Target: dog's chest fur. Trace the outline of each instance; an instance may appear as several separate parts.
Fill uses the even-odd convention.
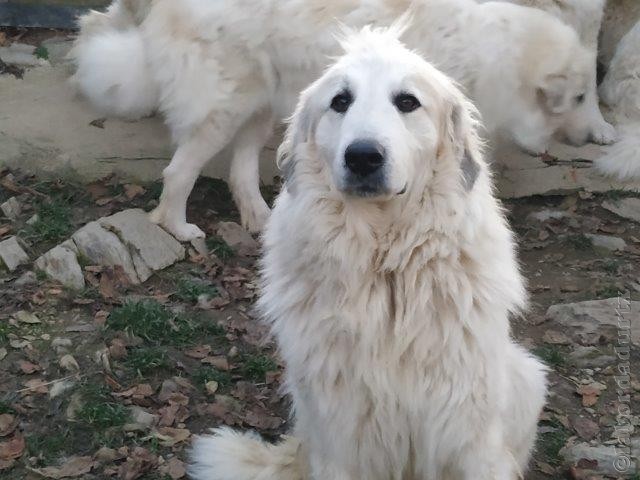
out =
[[[302,431],[327,431],[326,448],[339,455],[341,441],[364,439],[375,446],[362,450],[381,452],[379,458],[362,459],[376,475],[370,478],[414,478],[408,471],[417,468],[411,460],[415,450],[442,458],[453,458],[465,442],[466,432],[479,430],[487,417],[496,414],[504,367],[499,357],[508,340],[508,306],[490,303],[485,289],[494,287],[490,278],[484,278],[485,266],[445,235],[424,233],[423,243],[414,245],[399,257],[407,259],[396,269],[384,269],[385,253],[366,253],[366,243],[350,248],[337,235],[320,250],[312,238],[299,238],[291,231],[293,218],[288,218],[288,225],[280,224],[278,240],[267,238],[268,252],[265,262],[265,290],[260,304],[270,319],[287,367],[285,375]],[[421,478],[439,478],[446,467],[434,461]],[[368,255],[373,264],[367,270],[355,266],[363,255]],[[344,252],[344,256],[331,259],[331,251]],[[449,418],[452,410],[457,412],[455,418]],[[398,246],[402,238],[391,242]]]

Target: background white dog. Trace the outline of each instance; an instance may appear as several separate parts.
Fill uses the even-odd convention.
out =
[[[589,140],[602,144],[611,144],[617,139],[616,129],[604,119],[600,110],[597,91],[597,72],[598,40],[602,22],[606,0],[477,0],[481,3],[486,3],[492,1],[501,1],[544,10],[557,17],[576,30],[582,42],[589,51],[591,68],[589,78],[589,83],[584,102],[566,116],[561,131],[570,142],[579,146]]]
[[[367,30],[345,43],[347,53],[303,94],[280,151],[290,174],[267,226],[260,309],[271,323],[286,365],[286,385],[293,398],[296,421],[295,436],[276,446],[263,443],[256,437],[222,429],[195,442],[191,475],[199,480],[376,480],[427,479],[450,480],[516,480],[527,465],[545,395],[544,367],[510,340],[508,316],[525,305],[525,291],[515,256],[513,238],[493,193],[490,178],[480,152],[473,107],[448,78],[402,46],[393,35]]]
[[[491,131],[503,131],[525,149],[542,153],[564,117],[583,102],[588,91],[593,61],[573,30],[545,12],[506,4],[479,5],[473,0],[343,0],[328,2],[316,0],[301,3],[297,0],[222,2],[195,0],[116,0],[106,14],[93,13],[81,20],[82,29],[73,55],[78,67],[75,79],[81,91],[108,113],[132,117],[148,114],[158,108],[163,112],[179,147],[164,174],[165,185],[160,204],[151,217],[183,241],[204,235],[197,226],[186,223],[186,201],[202,166],[230,142],[235,146],[229,182],[245,226],[254,231],[260,230],[270,212],[259,191],[258,154],[272,131],[272,123],[291,114],[297,93],[320,73],[338,47],[334,37],[338,20],[356,28],[367,24],[388,25],[411,6],[413,19],[405,40],[459,82],[481,109],[485,125]]]

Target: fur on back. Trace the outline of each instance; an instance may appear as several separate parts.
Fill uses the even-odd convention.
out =
[[[293,400],[296,436],[277,446],[259,446],[255,438],[220,429],[194,443],[192,476],[204,480],[312,479],[369,480],[515,480],[527,464],[545,394],[544,367],[510,340],[509,315],[520,313],[526,304],[525,286],[516,261],[514,240],[492,191],[492,182],[478,142],[475,109],[447,77],[404,48],[393,35],[368,29],[344,43],[347,54],[303,93],[279,153],[289,176],[265,231],[260,310],[271,327],[286,365],[286,388]],[[405,193],[373,198],[358,198],[344,194],[339,184],[344,139],[361,138],[365,134],[382,140],[389,155],[389,182],[408,179]],[[416,114],[398,115],[388,106],[397,81],[416,92],[424,106]],[[355,104],[343,118],[326,107],[341,85],[354,85]]]
[[[616,144],[609,148],[605,156],[596,162],[597,168],[605,174],[623,180],[640,179],[640,21],[627,34],[621,41],[611,62],[605,78],[600,88],[601,96],[611,109],[615,119],[620,126],[620,139]]]

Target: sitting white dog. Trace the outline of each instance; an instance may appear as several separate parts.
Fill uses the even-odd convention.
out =
[[[344,43],[347,53],[303,93],[280,152],[289,175],[266,229],[260,309],[271,324],[286,365],[286,386],[294,401],[295,435],[277,446],[264,443],[257,437],[223,428],[195,441],[190,475],[202,480],[516,480],[526,467],[535,440],[537,420],[545,399],[545,368],[510,339],[509,315],[521,311],[527,299],[515,256],[513,237],[492,191],[492,183],[480,151],[474,107],[445,75],[402,46],[395,34],[367,29]]]

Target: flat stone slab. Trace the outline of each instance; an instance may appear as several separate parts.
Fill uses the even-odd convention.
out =
[[[6,63],[16,65],[23,67],[31,67],[48,65],[49,63],[46,59],[38,58],[35,54],[36,47],[26,44],[14,43],[6,47],[0,47],[0,59]]]
[[[612,251],[623,251],[626,247],[626,243],[623,238],[612,236],[607,235],[591,234],[585,234],[585,236],[591,240],[593,246],[607,250]]]
[[[82,269],[77,258],[78,252],[77,248],[72,240],[68,240],[55,247],[37,259],[34,266],[39,270],[43,272],[49,277],[60,282],[65,286],[72,289],[79,290],[85,288],[85,281]]]
[[[623,218],[626,218],[640,223],[640,198],[635,198],[631,197],[629,198],[625,198],[615,201],[606,201],[602,203],[602,207]]]
[[[565,458],[565,462],[569,465],[575,465],[581,460],[588,460],[595,463],[595,467],[588,469],[598,474],[610,476],[616,478],[632,478],[637,472],[638,464],[636,460],[640,452],[640,438],[632,438],[629,442],[632,454],[621,461],[620,458],[621,447],[616,448],[616,445],[592,445],[585,443],[580,443],[563,448],[560,453]],[[627,464],[625,461],[626,458],[630,460]]]
[[[16,220],[19,216],[22,210],[21,206],[19,202],[15,197],[12,197],[0,205],[0,210],[3,212],[4,216],[11,220]]]
[[[0,259],[9,271],[13,272],[21,265],[26,263],[29,261],[29,257],[20,245],[16,237],[13,236],[1,242],[0,243]]]
[[[490,154],[493,159],[493,168],[496,173],[496,180],[498,188],[498,195],[502,198],[520,198],[537,195],[555,195],[583,191],[598,193],[614,190],[621,190],[640,192],[640,181],[621,182],[601,175],[593,166],[593,161],[601,157],[606,152],[606,147],[590,144],[578,147],[557,143],[552,144],[548,155],[543,157],[534,157],[519,150],[511,144],[499,143]]]
[[[581,343],[596,344],[601,335],[607,335],[611,338],[618,338],[621,334],[630,335],[631,343],[640,347],[640,302],[628,300],[620,297],[601,300],[594,300],[575,303],[552,305],[546,312],[547,318],[567,328],[567,335],[578,339]]]
[[[89,223],[78,230],[65,242],[52,249],[36,261],[36,268],[43,271],[50,277],[72,288],[80,289],[85,286],[80,260],[96,265],[111,267],[121,267],[131,283],[138,284],[147,280],[154,272],[170,266],[185,257],[185,249],[179,242],[161,228],[150,222],[146,213],[139,209],[130,209]]]
[[[163,269],[185,258],[185,249],[177,240],[159,226],[150,222],[147,213],[139,209],[130,209],[99,220],[100,226],[116,233],[121,241],[127,246],[130,252],[140,280],[145,281],[154,271]]]

